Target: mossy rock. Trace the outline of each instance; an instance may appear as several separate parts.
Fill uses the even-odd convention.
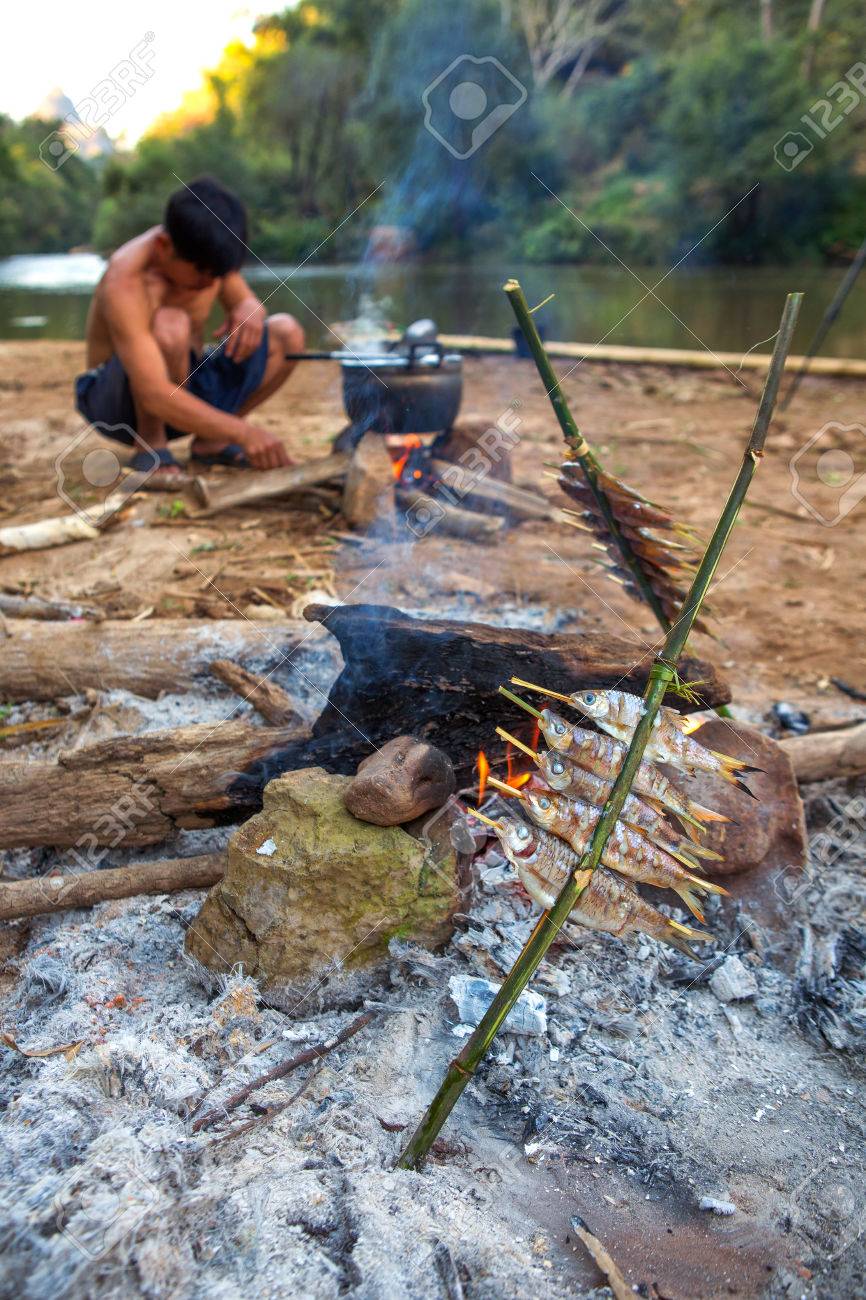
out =
[[[436,868],[431,871],[424,843],[397,827],[379,827],[360,821],[348,812],[342,800],[350,779],[315,768],[287,773],[265,787],[262,812],[247,821],[230,840],[225,877],[210,891],[186,937],[186,951],[212,973],[224,973],[239,965],[284,1005],[324,975],[355,971],[381,961],[393,936],[433,945],[446,941],[452,930],[451,918],[458,904],[456,865],[436,857]]]

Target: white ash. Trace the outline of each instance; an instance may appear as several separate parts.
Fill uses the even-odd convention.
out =
[[[474,899],[453,942],[440,954],[395,940],[387,973],[367,995],[382,1017],[322,1062],[266,1087],[251,1098],[259,1108],[307,1090],[288,1110],[234,1138],[223,1134],[260,1113],[248,1104],[227,1124],[192,1135],[187,1111],[203,1098],[214,1105],[288,1055],[333,1036],[357,1014],[307,1003],[290,1015],[261,1006],[252,983],[238,974],[209,995],[182,956],[182,939],[201,896],[133,899],[33,921],[16,982],[2,1003],[2,1028],[24,1052],[65,1046],[65,1052],[38,1058],[0,1047],[0,1149],[2,1294],[29,1298],[258,1295],[442,1297],[436,1242],[442,1242],[468,1297],[598,1296],[595,1270],[563,1243],[576,1210],[609,1242],[638,1205],[656,1204],[663,1225],[672,1206],[712,1224],[698,1208],[703,1197],[736,1205],[738,1230],[767,1242],[766,1297],[858,1294],[865,1249],[849,1222],[862,1184],[861,1067],[856,1032],[863,964],[855,933],[862,873],[851,853],[832,866],[832,897],[814,906],[805,894],[790,901],[795,964],[779,940],[748,925],[748,913],[727,903],[712,913],[719,955],[698,966],[649,940],[626,944],[573,927],[537,990],[548,998],[547,1037],[500,1037],[443,1131],[444,1146],[422,1175],[394,1172],[392,1163],[455,1052],[448,988],[451,976],[503,980],[496,958],[532,926],[537,913],[491,864],[479,870]],[[737,1036],[708,981],[732,954],[754,973],[759,992],[737,1006]],[[129,859],[199,851],[222,831],[191,832]],[[546,1256],[532,1249],[537,1232],[550,1243]]]

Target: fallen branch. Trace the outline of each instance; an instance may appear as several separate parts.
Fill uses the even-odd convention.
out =
[[[100,536],[100,530],[78,515],[72,515],[47,519],[24,525],[11,525],[0,529],[0,554],[49,548],[83,540],[94,540]]]
[[[636,726],[624,760],[595,828],[588,849],[572,868],[552,908],[544,912],[507,977],[457,1057],[451,1063],[436,1094],[399,1159],[398,1168],[419,1169],[445,1121],[489,1049],[497,1033],[571,913],[597,867],[627,797],[650,738],[666,690],[675,679],[679,661],[761,458],[802,296],[792,293],[787,299],[761,401],[739,471],[680,611],[652,668],[643,699],[643,713]]]
[[[866,722],[836,730],[789,737],[778,742],[791,761],[798,781],[805,783],[827,779],[846,778],[866,773]]]
[[[216,659],[210,665],[210,672],[239,695],[270,723],[277,726],[304,722],[301,714],[289,695],[279,685],[265,677],[259,677],[229,659]]]
[[[200,493],[203,500],[204,508],[191,514],[191,518],[203,518],[234,507],[248,505],[301,491],[329,482],[341,479],[347,473],[350,457],[347,452],[308,462],[304,465],[261,472],[250,476],[249,480],[239,487],[232,483],[220,488],[205,486],[202,479]]]
[[[201,855],[192,857],[137,864],[122,868],[86,871],[71,875],[51,875],[0,884],[0,919],[9,920],[74,908],[89,907],[108,900],[151,894],[169,893],[185,889],[209,888],[223,877],[225,863],[223,855]]]
[[[233,1094],[217,1107],[206,1112],[193,1122],[192,1131],[198,1132],[221,1119],[244,1103],[253,1092],[276,1080],[283,1078],[296,1069],[316,1061],[344,1043],[376,1018],[376,1012],[369,1012],[360,1016],[334,1037],[314,1047],[309,1048],[274,1067]]]

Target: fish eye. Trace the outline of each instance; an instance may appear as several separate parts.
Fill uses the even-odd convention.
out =
[[[537,800],[537,804],[539,808],[545,811],[549,810],[551,806],[549,798],[545,796],[540,796]]]
[[[594,692],[585,692],[584,695],[584,702],[588,704],[592,704],[596,701],[596,696]]]
[[[552,729],[556,735],[561,735],[565,734],[566,728],[563,722],[559,720],[552,723]]]
[[[550,762],[550,769],[553,774],[558,775],[562,775],[565,771],[565,765],[563,761],[560,757],[555,757]]]
[[[524,840],[528,839],[530,835],[529,829],[524,823],[516,827],[516,834],[519,839]]]

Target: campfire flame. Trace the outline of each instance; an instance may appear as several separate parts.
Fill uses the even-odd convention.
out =
[[[395,481],[399,481],[410,457],[412,451],[423,446],[423,440],[416,434],[405,436],[402,441],[403,453],[392,462],[392,470]],[[416,471],[414,475],[416,479],[422,477],[421,471]]]
[[[478,753],[476,761],[476,768],[479,776],[477,801],[479,805],[483,800],[486,789],[490,768],[489,762],[483,750]]]

